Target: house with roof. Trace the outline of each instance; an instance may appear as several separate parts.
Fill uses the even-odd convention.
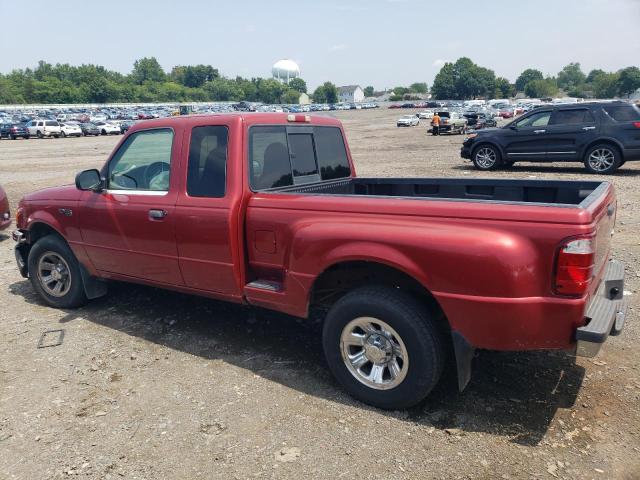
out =
[[[342,86],[338,87],[338,99],[340,102],[351,103],[358,103],[364,101],[365,96],[362,88],[358,85],[349,85],[347,86]]]

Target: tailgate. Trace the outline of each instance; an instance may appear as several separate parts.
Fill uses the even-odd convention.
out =
[[[591,288],[591,294],[596,291],[602,279],[607,261],[609,257],[612,236],[616,219],[617,207],[617,203],[613,187],[611,185],[606,194],[594,202],[599,205],[593,205],[595,212],[595,263],[594,270],[595,278]]]

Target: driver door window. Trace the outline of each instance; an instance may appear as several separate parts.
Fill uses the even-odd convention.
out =
[[[545,127],[548,125],[551,114],[550,110],[533,114],[532,115],[521,120],[516,124],[518,128],[535,127]]]
[[[173,139],[173,131],[169,129],[156,129],[137,132],[130,136],[115,154],[108,166],[108,189],[113,190],[137,190],[163,192],[169,191],[171,154]]]

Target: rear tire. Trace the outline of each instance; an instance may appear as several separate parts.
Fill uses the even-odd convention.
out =
[[[425,307],[413,297],[397,289],[380,286],[360,287],[345,295],[333,305],[325,320],[323,328],[323,346],[328,366],[337,380],[350,395],[365,403],[384,409],[404,409],[415,405],[427,396],[440,379],[445,359],[442,336],[432,317]]]
[[[495,170],[502,166],[502,158],[498,148],[490,144],[482,144],[475,148],[472,154],[472,161],[476,169],[483,171],[490,171]]]
[[[620,167],[622,160],[619,150],[615,147],[609,144],[597,144],[587,150],[584,159],[584,164],[587,171],[593,174],[611,174]]]
[[[57,235],[48,235],[38,240],[31,248],[28,258],[28,265],[29,277],[34,289],[47,304],[57,308],[76,308],[87,302],[80,270],[80,265],[75,256],[65,241]]]
[[[66,138],[66,134],[65,132],[61,132],[61,134],[60,134],[62,138]]]
[[[43,136],[42,132],[38,130],[36,134],[37,138],[42,139],[43,137]]]

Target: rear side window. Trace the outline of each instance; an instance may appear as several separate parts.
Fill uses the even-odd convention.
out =
[[[603,107],[603,109],[608,116],[614,120],[619,122],[632,121],[636,121],[640,120],[640,109],[632,105],[608,105]]]
[[[318,165],[319,167],[322,180],[329,180],[339,178],[348,177],[351,175],[351,171],[342,134],[340,129],[332,127],[322,127],[314,129],[314,135]]]
[[[573,109],[571,110],[559,110],[554,112],[550,124],[553,125],[571,125],[587,123],[595,123],[595,120],[590,110],[586,109]]]
[[[59,126],[58,122],[54,121],[46,121],[45,124],[45,126]]]
[[[302,127],[298,130],[294,127],[279,127],[257,126],[250,129],[250,157],[251,187],[257,190],[328,180],[351,176],[351,171],[340,128],[332,127]]]
[[[228,133],[227,128],[223,126],[204,126],[192,128],[188,163],[187,184],[187,194],[193,197],[221,198],[225,196]]]
[[[251,186],[258,190],[293,185],[292,171],[289,156],[286,131],[285,127],[253,127],[250,131],[250,158]]]

